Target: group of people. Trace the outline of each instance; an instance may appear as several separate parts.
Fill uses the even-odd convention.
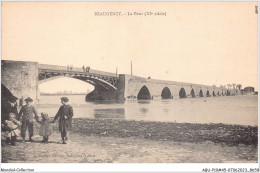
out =
[[[5,135],[7,144],[15,145],[17,136],[21,135],[22,139],[21,143],[25,142],[27,128],[29,133],[29,142],[33,142],[32,138],[34,134],[34,117],[36,122],[40,124],[39,135],[43,137],[42,143],[48,143],[49,136],[52,134],[52,124],[59,118],[59,130],[61,134],[62,141],[59,143],[66,144],[69,139],[69,132],[71,131],[73,112],[73,108],[68,104],[69,100],[66,96],[61,98],[60,97],[62,105],[59,109],[53,120],[51,120],[47,113],[41,112],[41,120],[39,117],[36,108],[32,104],[34,100],[29,97],[24,100],[27,104],[23,105],[18,114],[17,106],[16,101],[17,103],[17,97],[13,96],[9,99],[8,104],[3,107],[2,116],[1,128]]]

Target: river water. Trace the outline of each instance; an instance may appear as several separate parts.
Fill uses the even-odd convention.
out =
[[[74,112],[74,117],[87,118],[118,118],[132,120],[159,121],[163,121],[181,123],[185,122],[190,123],[216,123],[231,124],[250,125],[254,126],[258,124],[258,97],[254,95],[243,95],[218,97],[200,98],[192,98],[178,99],[178,98],[167,100],[139,100],[125,101],[124,103],[104,102],[95,103],[91,102],[85,102],[85,95],[66,95],[70,100],[70,105],[72,105]],[[40,95],[40,103],[36,107],[39,112],[47,112],[51,118],[56,115],[60,105],[60,96],[52,96]]]

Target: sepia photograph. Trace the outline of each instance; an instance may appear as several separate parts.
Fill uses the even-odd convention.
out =
[[[27,1],[1,1],[1,164],[6,165],[0,171],[24,171],[35,172],[35,170],[11,167],[10,163],[109,163],[113,165],[125,163],[165,163],[169,164],[184,163],[221,163],[238,164],[232,167],[211,167],[205,166],[199,171],[206,172],[259,172],[259,167],[237,167],[241,163],[258,164],[258,158],[258,1],[252,1],[189,1],[185,2],[175,1],[164,2],[156,1],[147,2],[61,1]]]

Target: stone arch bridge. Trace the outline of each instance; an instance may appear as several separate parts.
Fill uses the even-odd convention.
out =
[[[131,98],[136,99],[134,98],[141,99],[168,99],[173,98],[202,97],[208,97],[227,96],[236,94],[238,92],[237,90],[233,90],[223,89],[219,87],[209,86],[197,84],[190,83],[186,83],[170,81],[159,80],[144,78],[133,76],[128,75],[124,75],[125,82],[124,93],[125,97],[131,99]]]
[[[37,62],[19,61],[15,61],[1,60],[1,76],[2,74],[1,86],[9,90],[14,95],[20,99],[25,98],[29,96],[39,102],[40,93],[38,88],[39,84],[62,77],[69,77],[84,81],[96,87],[94,90],[86,96],[86,100],[92,101],[95,100],[116,100],[139,99],[168,99],[175,98],[198,97],[209,97],[231,95],[238,93],[238,91],[233,89],[225,89],[217,87],[196,84],[150,79],[124,74],[111,73],[90,69],[87,71],[82,68],[51,65],[39,64]]]

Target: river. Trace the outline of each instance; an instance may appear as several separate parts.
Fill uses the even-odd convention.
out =
[[[74,117],[87,118],[120,118],[130,120],[159,121],[163,121],[181,123],[217,123],[230,124],[249,125],[254,126],[258,125],[258,97],[254,95],[247,95],[227,96],[203,98],[192,98],[180,99],[178,98],[166,100],[139,100],[125,101],[124,103],[104,102],[95,103],[91,102],[85,102],[85,95],[66,95],[70,100],[70,105],[72,105],[74,112]],[[54,117],[60,105],[60,96],[54,95],[55,96],[40,95],[40,103],[36,107],[39,112],[47,112],[50,117]]]

